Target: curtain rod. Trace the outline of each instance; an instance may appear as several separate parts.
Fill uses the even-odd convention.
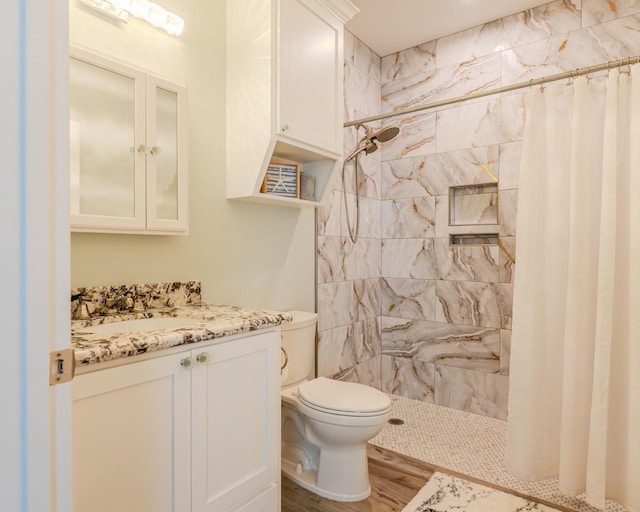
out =
[[[348,127],[421,111],[493,95],[548,83],[615,68],[640,62],[640,56],[611,61],[598,65],[579,68],[569,71],[497,88],[448,99],[436,102],[378,115],[368,117],[357,120],[344,123],[343,127]]]

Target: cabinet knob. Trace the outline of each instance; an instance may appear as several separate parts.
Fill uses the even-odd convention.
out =
[[[198,362],[198,363],[203,364],[203,365],[208,363],[210,360],[210,356],[208,352],[203,352],[199,354],[198,354],[196,358]]]
[[[189,370],[193,369],[194,363],[193,359],[191,357],[187,357],[183,359],[182,359],[180,363],[182,367],[188,370]]]
[[[159,146],[153,146],[150,150],[149,152],[153,155],[160,153],[161,149]]]
[[[282,126],[281,130],[282,132],[286,132],[289,128],[287,124],[286,124]]]
[[[137,149],[138,152],[142,153],[146,153],[147,151],[147,146],[144,144],[140,144]]]

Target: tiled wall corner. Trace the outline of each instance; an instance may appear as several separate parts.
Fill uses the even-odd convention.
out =
[[[484,372],[469,370],[443,365],[436,365],[435,378],[435,404],[441,405],[503,420],[507,418],[508,394],[508,377]]]
[[[380,325],[380,273],[381,269],[380,230],[381,153],[377,152],[350,161],[337,180],[329,202],[319,209],[317,217],[317,290],[318,328],[317,375],[373,384],[380,387],[380,371],[379,356],[381,352]],[[349,32],[345,32],[345,118],[351,120],[380,113],[380,57]],[[344,152],[346,157],[356,148],[365,132],[360,128],[350,127],[344,129]],[[356,219],[356,186],[359,193],[359,239],[356,244],[350,239],[347,218],[354,227]]]
[[[333,376],[333,378],[340,380],[368,385],[377,389],[381,389],[381,356],[377,356],[362,363],[355,365],[341,373]]]

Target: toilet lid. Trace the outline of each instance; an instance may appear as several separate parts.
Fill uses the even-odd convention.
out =
[[[371,387],[360,384],[334,380],[321,377],[307,382],[299,386],[298,392],[300,401],[311,407],[338,414],[342,413],[359,414],[370,414],[387,410],[390,405],[390,400],[387,395]]]

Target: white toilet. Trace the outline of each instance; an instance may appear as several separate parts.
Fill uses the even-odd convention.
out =
[[[366,450],[366,443],[380,431],[390,417],[390,400],[387,395],[369,386],[323,378],[315,378],[315,338],[317,314],[293,311],[293,322],[282,325],[283,370],[281,379],[282,393],[282,470],[285,475],[302,487],[321,496],[337,501],[358,501],[367,498],[371,492],[369,481]]]

